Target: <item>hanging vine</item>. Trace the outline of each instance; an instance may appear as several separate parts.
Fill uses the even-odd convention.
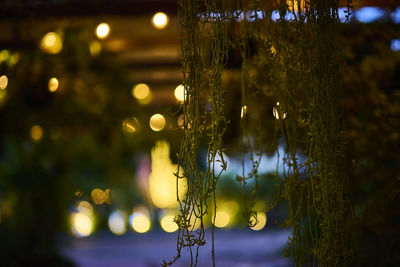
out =
[[[245,214],[251,226],[258,222],[252,207],[252,202],[259,186],[257,170],[261,160],[264,144],[254,145],[253,138],[254,132],[249,132],[246,118],[248,109],[257,112],[248,104],[247,95],[255,90],[274,102],[273,114],[276,119],[275,128],[281,133],[276,137],[282,139],[285,145],[285,153],[283,157],[283,178],[277,184],[277,199],[268,207],[270,211],[278,201],[287,201],[289,209],[288,217],[282,225],[294,229],[286,250],[297,265],[307,264],[322,266],[346,266],[351,263],[352,255],[351,239],[352,235],[352,211],[346,174],[343,134],[342,113],[340,105],[341,89],[339,78],[340,42],[340,26],[337,0],[283,1],[238,0],[235,4],[231,1],[193,0],[180,0],[179,20],[181,27],[181,50],[185,92],[185,100],[183,106],[185,136],[179,153],[179,168],[176,179],[187,178],[187,195],[179,200],[179,214],[175,220],[179,226],[177,241],[177,255],[169,262],[164,262],[164,266],[170,265],[180,258],[183,247],[187,248],[190,255],[190,266],[196,266],[198,262],[199,247],[205,244],[205,216],[212,214],[214,223],[216,214],[215,192],[218,180],[226,166],[223,154],[224,146],[222,138],[228,124],[224,114],[224,91],[222,85],[222,74],[230,50],[238,49],[242,58],[241,81],[241,131],[242,175],[237,177],[244,189]],[[204,170],[198,165],[199,149],[202,143],[208,144],[207,165]],[[253,179],[255,185],[249,200],[246,194],[246,184]],[[250,154],[251,170],[245,174],[245,154]],[[215,267],[214,240],[214,226],[212,223],[212,260]],[[232,24],[241,26],[232,32]],[[350,11],[350,0],[346,12]]]
[[[224,115],[223,89],[221,80],[223,67],[227,61],[228,42],[225,13],[221,12],[222,8],[221,3],[210,0],[205,0],[204,5],[200,5],[199,1],[193,0],[186,1],[182,0],[180,4],[179,15],[181,26],[181,48],[185,93],[185,100],[183,106],[185,136],[181,148],[179,156],[179,166],[183,171],[183,176],[179,176],[179,168],[176,174],[177,179],[187,178],[188,189],[184,199],[179,199],[179,214],[176,221],[179,226],[177,242],[177,256],[170,262],[163,261],[164,266],[170,265],[181,257],[181,248],[188,248],[190,256],[190,266],[197,266],[199,249],[205,242],[205,216],[209,213],[213,214],[213,222],[215,221],[216,211],[216,198],[215,193],[218,180],[222,173],[227,168],[223,155],[222,137],[226,129],[227,122]],[[204,139],[208,142],[207,165],[205,172],[198,166],[199,144]],[[214,224],[212,224],[212,261],[215,266],[214,239]],[[207,206],[212,198],[212,207]],[[211,47],[209,51],[204,47]],[[221,171],[216,170],[219,165]],[[199,225],[198,231],[195,226]],[[205,11],[201,11],[205,6]]]

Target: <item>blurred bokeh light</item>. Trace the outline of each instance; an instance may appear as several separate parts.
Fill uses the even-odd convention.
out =
[[[256,216],[257,216],[257,221],[255,225],[251,227],[252,230],[257,231],[262,230],[266,225],[267,221],[267,217],[265,213],[263,212],[258,212]],[[254,223],[254,218],[251,218],[251,223]]]
[[[124,214],[120,211],[113,211],[109,216],[108,221],[108,225],[111,232],[116,235],[121,235],[125,234],[126,230],[126,225],[125,218]]]
[[[132,90],[132,94],[135,98],[139,100],[143,100],[147,98],[148,97],[150,93],[150,89],[148,85],[143,83],[141,83],[136,85],[135,85]]]
[[[152,23],[155,28],[158,29],[164,29],[168,24],[169,20],[168,16],[165,13],[161,12],[157,12],[157,13],[153,15],[152,19]]]
[[[151,116],[149,123],[150,124],[150,128],[154,131],[160,131],[164,129],[166,122],[166,121],[163,115],[161,114],[153,114],[155,115]]]
[[[43,51],[49,54],[58,54],[63,48],[63,42],[61,37],[58,33],[52,32],[50,32],[43,36],[41,43],[41,47]]]
[[[110,26],[106,23],[100,23],[96,28],[95,32],[97,37],[100,39],[104,39],[107,38],[110,32]]]
[[[42,139],[43,135],[43,130],[41,126],[39,125],[33,125],[31,128],[30,133],[31,137],[34,141],[38,141]]]
[[[93,223],[91,218],[90,215],[83,213],[75,213],[73,214],[72,215],[72,229],[74,234],[79,237],[83,237],[88,236],[92,233],[93,227]]]
[[[105,203],[106,203],[110,205],[111,204],[110,195],[110,191],[109,189],[105,189],[104,192],[102,189],[94,188],[91,193],[91,197],[93,201],[96,205],[101,205]]]
[[[185,89],[184,87],[182,84],[177,86],[174,92],[175,97],[178,101],[182,102],[184,101],[185,91],[184,93]]]
[[[166,214],[163,214],[160,220],[160,224],[162,228],[165,232],[171,233],[176,231],[178,230],[178,226],[176,222],[174,221],[175,217],[173,214],[169,213],[164,213]]]
[[[145,233],[149,231],[151,227],[151,221],[149,215],[145,213],[141,212],[135,212],[131,215],[130,219],[130,223],[133,230],[139,233]]]
[[[8,84],[8,77],[6,75],[2,75],[1,77],[0,75],[0,89],[3,90],[7,88]]]
[[[93,208],[91,204],[89,202],[85,201],[80,201],[77,206],[77,212],[72,213],[71,216],[71,225],[73,234],[77,236],[78,237],[85,237],[90,235],[93,231],[94,227]]]
[[[215,226],[221,228],[222,228],[226,227],[229,223],[231,219],[231,218],[228,212],[224,211],[217,211],[216,213],[215,222]]]
[[[178,206],[177,194],[176,190],[178,189],[180,198],[183,198],[186,188],[186,181],[183,177],[179,179],[178,188],[177,186],[177,179],[174,173],[176,173],[178,169],[177,165],[172,163],[170,156],[170,145],[165,141],[158,141],[152,149],[151,154],[151,173],[149,179],[149,190],[152,202],[157,208],[174,208]]]
[[[48,83],[48,88],[50,92],[54,92],[57,91],[57,90],[59,86],[59,82],[57,78],[54,77],[50,79]]]
[[[91,42],[89,46],[89,50],[91,54],[91,55],[95,56],[99,54],[100,54],[100,53],[102,49],[101,43],[98,41],[95,40]]]
[[[123,130],[127,133],[135,133],[139,131],[140,129],[140,124],[137,118],[135,117],[129,117],[124,120],[122,124],[123,128]]]

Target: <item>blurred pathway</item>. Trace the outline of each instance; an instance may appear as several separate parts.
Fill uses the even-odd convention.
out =
[[[81,238],[71,238],[63,242],[63,253],[80,267],[145,267],[160,266],[163,259],[168,260],[175,256],[176,250],[176,233],[169,234],[161,231],[155,231],[145,234],[140,234],[130,233],[123,236],[115,236],[110,233],[99,234],[93,237]],[[216,259],[218,267],[281,267],[292,266],[291,261],[282,256],[282,248],[286,243],[290,232],[286,231],[266,231],[256,232],[249,230],[227,230],[225,231],[217,230],[215,243],[216,251]],[[200,257],[199,266],[212,266],[211,261],[211,240],[209,243],[200,249]],[[186,252],[183,256],[173,267],[185,267],[189,265],[189,258]]]

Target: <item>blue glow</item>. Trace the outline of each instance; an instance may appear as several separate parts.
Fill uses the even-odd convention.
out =
[[[385,15],[385,11],[381,8],[373,7],[364,7],[355,11],[355,16],[358,21],[362,23],[370,23],[380,19]]]
[[[221,13],[217,12],[212,12],[212,10],[209,14],[210,17],[213,18],[221,18],[222,17]]]
[[[393,23],[398,24],[400,24],[400,7],[396,8],[392,13],[391,16]]]
[[[264,15],[262,11],[260,10],[256,10],[258,11],[251,11],[247,12],[246,17],[247,21],[251,22],[255,21],[256,17],[258,19],[263,19],[264,17]]]
[[[271,15],[271,16],[272,21],[276,21],[281,18],[280,17],[279,11],[275,10],[274,10]]]
[[[349,17],[347,21],[346,20],[346,15],[348,15],[348,11],[347,8],[340,8],[338,9],[339,13],[339,19],[341,23],[348,23],[353,17],[354,12],[350,10],[351,12]]]
[[[392,39],[391,42],[391,50],[396,52],[400,51],[400,39]]]
[[[234,16],[238,18],[236,20],[240,22],[244,19],[244,13],[240,10],[235,10],[233,13]]]
[[[277,21],[281,18],[280,15],[279,11],[275,10],[274,10],[271,15],[272,22],[273,21]],[[287,21],[291,21],[295,20],[295,14],[291,12],[287,11],[287,13],[285,15],[284,19]]]
[[[212,12],[212,11],[208,13],[200,13],[199,15],[201,19],[209,21],[215,21],[223,16],[222,15],[222,14],[218,12]]]
[[[250,159],[250,154],[247,153],[243,156],[245,157],[244,166],[242,164],[241,157],[239,156],[228,157],[228,156],[224,154],[224,159],[227,164],[226,174],[233,178],[237,175],[242,176],[243,174],[243,166],[244,168],[244,172],[245,176],[249,175],[253,168],[252,163]],[[283,173],[284,163],[283,159],[284,153],[284,148],[279,146],[279,158],[277,151],[273,156],[269,157],[265,155],[262,155],[260,163],[258,169],[258,173],[260,174],[271,173],[275,173],[277,170],[279,174]],[[222,169],[220,165],[221,159],[218,154],[215,159],[216,161],[215,168],[214,170],[217,175]],[[207,165],[208,161],[205,159],[204,163]]]
[[[285,20],[290,21],[295,20],[295,15],[291,12],[287,12],[285,16]]]

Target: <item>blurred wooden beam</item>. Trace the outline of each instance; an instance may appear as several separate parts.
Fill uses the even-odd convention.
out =
[[[104,16],[135,16],[155,13],[161,11],[168,14],[176,14],[178,9],[178,2],[175,0],[79,0],[57,1],[50,1],[16,0],[14,1],[9,1],[6,3],[0,3],[0,20],[15,18],[40,18],[63,17],[81,17]]]
[[[0,3],[0,20],[15,19],[63,17],[82,17],[105,16],[134,16],[150,14],[160,11],[170,14],[176,14],[178,9],[178,0],[79,0],[57,1],[21,0],[15,0],[4,3]],[[375,6],[393,8],[400,6],[400,0],[352,0],[352,7],[357,8],[367,6]],[[347,0],[339,0],[340,6],[346,6]]]
[[[394,8],[400,6],[400,1],[398,0],[352,0],[352,2],[351,6],[355,8],[355,9],[368,6],[381,7]],[[339,5],[342,6],[346,6],[347,4],[347,0],[339,0]]]

